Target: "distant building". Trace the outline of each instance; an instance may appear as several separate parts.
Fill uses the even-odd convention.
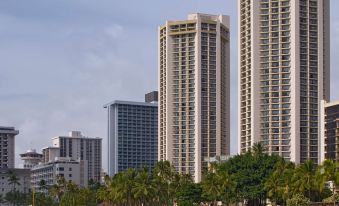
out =
[[[43,159],[42,158],[42,163],[46,163],[56,160],[54,159],[60,156],[60,148],[58,147],[46,147],[42,149]]]
[[[156,163],[158,151],[157,147],[158,143],[158,105],[154,103],[135,102],[123,101],[115,101],[104,106],[108,112],[108,175],[111,176],[119,172],[127,170],[129,168],[138,168],[145,167],[152,169]]]
[[[14,127],[6,127],[0,126],[0,168],[14,168],[15,164],[15,136],[19,134],[19,132],[17,129],[16,131]]]
[[[29,169],[37,165],[42,161],[44,155],[37,153],[35,149],[31,149],[33,150],[28,150],[26,153],[20,154],[21,160],[25,161],[24,162],[24,165],[23,165],[25,169]]]
[[[31,185],[30,184],[30,169],[16,169],[0,168],[0,194],[4,196],[7,193],[13,190],[13,185],[10,185],[8,180],[9,176],[9,175],[12,171],[16,176],[18,179],[19,185],[16,185],[15,187],[16,191],[20,191],[21,192],[26,193],[30,192]]]
[[[31,185],[36,191],[41,192],[39,184],[41,180],[45,181],[47,187],[53,186],[57,180],[60,176],[65,178],[66,182],[71,181],[78,185],[82,187],[88,187],[88,179],[87,160],[74,160],[70,158],[56,158],[55,160],[47,163],[40,164],[36,166],[31,169]]]
[[[331,159],[339,162],[339,101],[330,102],[322,101],[321,102],[322,123],[321,130],[321,161],[324,161],[326,159]]]
[[[102,138],[91,138],[83,136],[80,131],[71,131],[68,136],[60,136],[53,138],[53,147],[59,147],[60,151],[59,157],[66,157],[70,158],[74,160],[88,160],[88,180],[92,180],[96,182],[100,182],[102,178],[100,178],[102,166]]]
[[[155,103],[158,102],[158,91],[155,91],[145,94],[145,102],[151,103]]]

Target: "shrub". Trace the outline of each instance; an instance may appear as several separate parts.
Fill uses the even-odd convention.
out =
[[[304,196],[300,194],[295,195],[293,198],[287,200],[287,206],[309,206],[310,204],[310,200]]]

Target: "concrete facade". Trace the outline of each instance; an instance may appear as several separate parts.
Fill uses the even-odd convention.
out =
[[[158,141],[158,105],[155,103],[120,101],[114,101],[104,106],[108,112],[108,175],[112,176],[118,172],[125,171],[129,168],[139,168],[146,167],[151,170],[153,169],[158,159],[157,149]]]
[[[208,169],[210,159],[220,156],[230,155],[230,70],[230,37],[229,33],[230,25],[228,16],[201,14],[189,14],[187,21],[167,21],[165,25],[159,27],[159,142],[159,160],[169,160],[180,174],[190,174],[197,183],[201,180],[202,171]]]
[[[326,159],[331,159],[339,162],[339,101],[335,101],[331,102],[322,101],[321,104],[322,119],[321,140],[322,138],[321,145],[321,161],[324,161]]]
[[[64,177],[66,182],[71,181],[78,185],[82,187],[88,187],[88,169],[87,160],[73,160],[70,158],[56,158],[55,160],[47,163],[43,163],[36,166],[31,169],[31,185],[34,190],[38,192],[47,192],[41,190],[39,184],[41,180],[45,180],[47,188],[53,186],[56,182],[59,176]]]
[[[102,164],[102,138],[91,138],[83,136],[80,131],[71,131],[68,136],[60,136],[53,138],[53,147],[59,147],[59,156],[62,157],[70,158],[73,160],[87,160],[88,164],[88,180],[92,180],[96,182],[100,182],[101,180],[100,176],[101,172]]]
[[[16,131],[14,127],[6,127],[0,126],[0,168],[14,168],[15,166],[15,136],[19,134],[19,132],[17,129]]]
[[[31,175],[30,169],[16,169],[0,168],[0,194],[4,197],[6,194],[7,193],[12,191],[13,189],[13,185],[9,185],[9,183],[8,178],[10,173],[14,173],[18,179],[19,185],[15,185],[15,190],[21,192],[25,193],[29,193],[30,191],[31,186],[30,183],[30,173]]]
[[[23,166],[25,169],[29,169],[39,164],[43,159],[43,155],[39,153],[37,153],[35,149],[30,149],[32,150],[28,150],[26,153],[20,154],[21,160],[25,161],[24,162]]]
[[[330,97],[330,72],[329,65],[330,61],[329,0],[238,0],[239,16],[239,53],[238,57],[239,75],[239,135],[238,142],[240,154],[249,150],[255,142],[259,142],[266,146],[268,153],[280,155],[286,159],[297,163],[311,160],[317,164],[320,160],[319,148],[320,142],[320,101],[324,99],[328,101]]]

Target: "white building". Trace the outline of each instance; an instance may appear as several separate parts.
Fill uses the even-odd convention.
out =
[[[46,163],[56,160],[54,159],[60,156],[60,148],[58,147],[46,147],[42,149],[43,159],[42,158],[42,163]]]
[[[58,147],[60,151],[59,152],[60,157],[65,157],[70,158],[74,160],[88,160],[88,180],[92,180],[96,182],[100,182],[101,178],[100,177],[102,165],[102,139],[97,137],[98,138],[91,138],[83,136],[80,131],[71,131],[68,136],[60,136],[53,138],[53,147]]]
[[[201,14],[190,14],[187,20],[179,21],[169,21],[159,28],[159,141],[159,160],[170,160],[178,172],[182,174],[191,174],[196,182],[201,181],[202,170],[207,170],[209,165],[209,159],[219,156],[229,155],[230,151],[230,70],[230,56],[229,33],[230,25],[228,16]]]
[[[6,127],[0,126],[0,168],[14,168],[15,164],[15,136],[19,134],[19,132],[17,129],[16,131],[14,127]]]
[[[21,160],[25,161],[23,165],[25,169],[29,169],[37,165],[42,161],[43,157],[43,155],[39,153],[37,153],[35,149],[30,149],[32,150],[27,150],[27,152],[22,154],[20,154]]]
[[[238,0],[239,18],[239,42],[238,46],[239,52],[238,58],[239,73],[239,137],[238,142],[240,154],[248,151],[254,143],[259,142],[266,146],[269,154],[276,154],[297,163],[312,159],[314,163],[319,163],[320,125],[320,101],[324,99],[328,101],[330,96],[330,47],[329,0]]]
[[[9,179],[9,175],[10,173],[14,173],[18,179],[18,181],[19,185],[15,185],[15,190],[21,192],[25,193],[29,193],[30,191],[30,169],[10,169],[0,168],[0,194],[3,196],[7,195],[5,194],[12,191],[13,189],[13,185],[10,185],[8,179]]]
[[[56,158],[55,161],[51,161],[47,163],[42,163],[36,166],[31,169],[31,185],[36,191],[40,191],[40,187],[39,184],[41,180],[45,180],[47,188],[54,185],[59,177],[65,177],[66,182],[71,181],[78,185],[82,187],[88,187],[88,180],[87,161],[81,160],[73,160],[69,158]]]

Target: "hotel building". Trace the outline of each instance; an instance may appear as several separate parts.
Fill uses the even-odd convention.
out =
[[[134,168],[138,169],[145,167],[152,170],[157,162],[158,152],[157,154],[158,136],[158,103],[141,102],[119,101],[114,101],[104,106],[108,112],[108,175],[111,176],[119,172],[125,171],[129,168]],[[148,98],[149,101],[154,102],[152,96]]]
[[[330,71],[329,67],[330,59],[329,0],[238,0],[239,14],[239,50],[238,60],[239,70],[239,152],[243,153],[249,150],[254,143],[259,142],[266,146],[268,153],[280,155],[286,159],[297,163],[309,160],[319,163],[320,125],[320,100],[329,100],[330,94]]]
[[[208,169],[210,160],[222,156],[230,155],[230,128],[229,124],[230,106],[230,75],[229,70],[230,62],[229,33],[230,25],[228,16],[201,14],[188,14],[188,19],[180,21],[167,21],[165,25],[159,27],[159,133],[159,160],[170,160],[177,172],[184,174],[190,174],[197,183],[201,180],[202,171]]]

